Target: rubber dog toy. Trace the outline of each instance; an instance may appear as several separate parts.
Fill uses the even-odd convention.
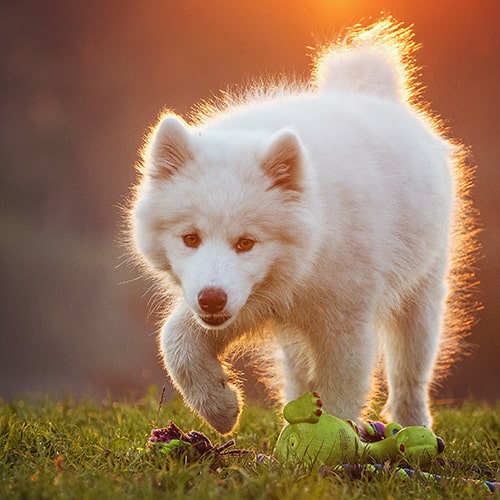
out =
[[[283,416],[288,423],[282,430],[275,445],[274,454],[277,460],[282,463],[299,463],[307,465],[319,464],[332,466],[348,463],[384,463],[388,461],[424,466],[444,450],[444,441],[427,428],[414,426],[404,428],[397,424],[384,425],[379,423],[368,423],[361,430],[353,421],[341,419],[324,412],[319,394],[315,392],[310,392],[297,399],[290,402],[284,407]]]
[[[159,450],[170,455],[181,455],[189,451],[193,451],[196,458],[209,454],[224,455],[241,455],[251,453],[247,450],[227,450],[236,443],[233,439],[222,445],[213,445],[207,436],[200,432],[194,431],[185,434],[174,422],[169,421],[168,426],[164,428],[153,429],[148,444],[150,448]]]
[[[272,465],[276,463],[287,464],[320,465],[322,474],[341,474],[353,478],[369,477],[385,471],[394,472],[401,477],[410,479],[419,478],[425,481],[455,481],[455,479],[421,471],[419,467],[426,464],[444,450],[444,442],[429,430],[422,427],[405,427],[394,423],[387,425],[377,422],[368,422],[359,427],[352,420],[343,420],[330,415],[323,410],[321,400],[317,393],[310,392],[286,405],[282,413],[287,423],[279,435],[272,457],[261,454],[255,455],[258,463]],[[243,449],[229,450],[236,442],[231,440],[222,445],[213,445],[206,435],[196,431],[185,433],[171,421],[166,428],[152,429],[148,444],[151,449],[158,450],[171,456],[180,456],[191,461],[197,461],[208,455],[217,457],[245,455],[253,452]],[[479,486],[484,492],[493,493],[500,491],[500,482],[469,479],[460,479],[464,484],[471,483]],[[395,463],[417,464],[418,470],[391,465]]]

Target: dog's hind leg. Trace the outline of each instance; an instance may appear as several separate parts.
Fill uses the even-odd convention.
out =
[[[422,425],[430,427],[432,422],[428,400],[429,387],[432,380],[435,363],[439,348],[445,303],[446,287],[444,282],[437,273],[432,273],[402,304],[400,308],[386,324],[383,333],[383,342],[386,370],[388,380],[389,396],[385,411],[390,418],[404,426],[413,425]]]

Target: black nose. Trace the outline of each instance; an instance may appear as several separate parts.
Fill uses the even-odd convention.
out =
[[[214,287],[209,287],[200,291],[198,295],[198,302],[201,309],[205,312],[211,314],[216,314],[222,312],[226,305],[227,301],[227,297],[226,293],[222,289]]]

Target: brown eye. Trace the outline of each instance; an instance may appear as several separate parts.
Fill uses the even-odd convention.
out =
[[[183,241],[186,246],[192,248],[196,248],[200,245],[201,241],[200,237],[197,234],[191,233],[183,236]]]
[[[235,250],[238,252],[247,252],[251,250],[255,244],[255,240],[248,238],[240,238],[237,242],[235,246]]]

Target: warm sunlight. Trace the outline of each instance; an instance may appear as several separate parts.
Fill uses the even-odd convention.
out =
[[[118,11],[107,1],[94,8],[82,1],[72,10],[55,1],[39,7],[23,2],[4,2],[0,10],[5,44],[0,43],[5,124],[0,135],[2,163],[3,236],[0,251],[5,297],[2,311],[4,348],[0,350],[0,397],[10,397],[22,391],[50,391],[62,395],[68,386],[76,393],[143,391],[150,383],[163,383],[164,373],[157,357],[155,311],[148,316],[150,299],[161,310],[164,296],[156,296],[126,264],[114,269],[123,251],[115,242],[121,223],[118,206],[127,205],[128,187],[135,177],[134,167],[146,131],[165,107],[188,120],[193,104],[214,100],[212,96],[234,96],[251,81],[285,78],[299,83],[308,80],[320,49],[344,36],[349,26],[368,26],[387,15],[413,29],[420,49],[415,52],[419,88],[408,82],[410,101],[418,90],[434,115],[443,116],[447,135],[461,139],[467,148],[462,161],[478,166],[473,196],[485,230],[481,235],[485,258],[479,262],[477,271],[484,311],[477,326],[461,305],[458,295],[456,316],[463,330],[472,327],[473,354],[459,364],[439,393],[455,399],[471,394],[488,399],[499,385],[496,367],[499,283],[500,228],[496,162],[497,131],[493,117],[499,98],[498,26],[500,3],[496,0],[441,2],[404,2],[397,0],[255,0],[251,2],[208,2],[201,0],[152,0],[146,4],[126,1]],[[467,222],[461,237],[466,245],[475,245],[476,228]],[[459,184],[467,190],[470,181],[465,171],[456,173]],[[466,273],[451,278],[472,283],[476,279]],[[471,260],[463,266],[454,262],[454,269],[470,269]],[[202,115],[214,112],[208,103]]]
[[[499,445],[500,389],[500,212],[499,208],[500,0],[217,0],[79,1],[0,1],[0,404],[0,498],[139,498],[198,499],[449,498],[467,500],[500,491]]]

